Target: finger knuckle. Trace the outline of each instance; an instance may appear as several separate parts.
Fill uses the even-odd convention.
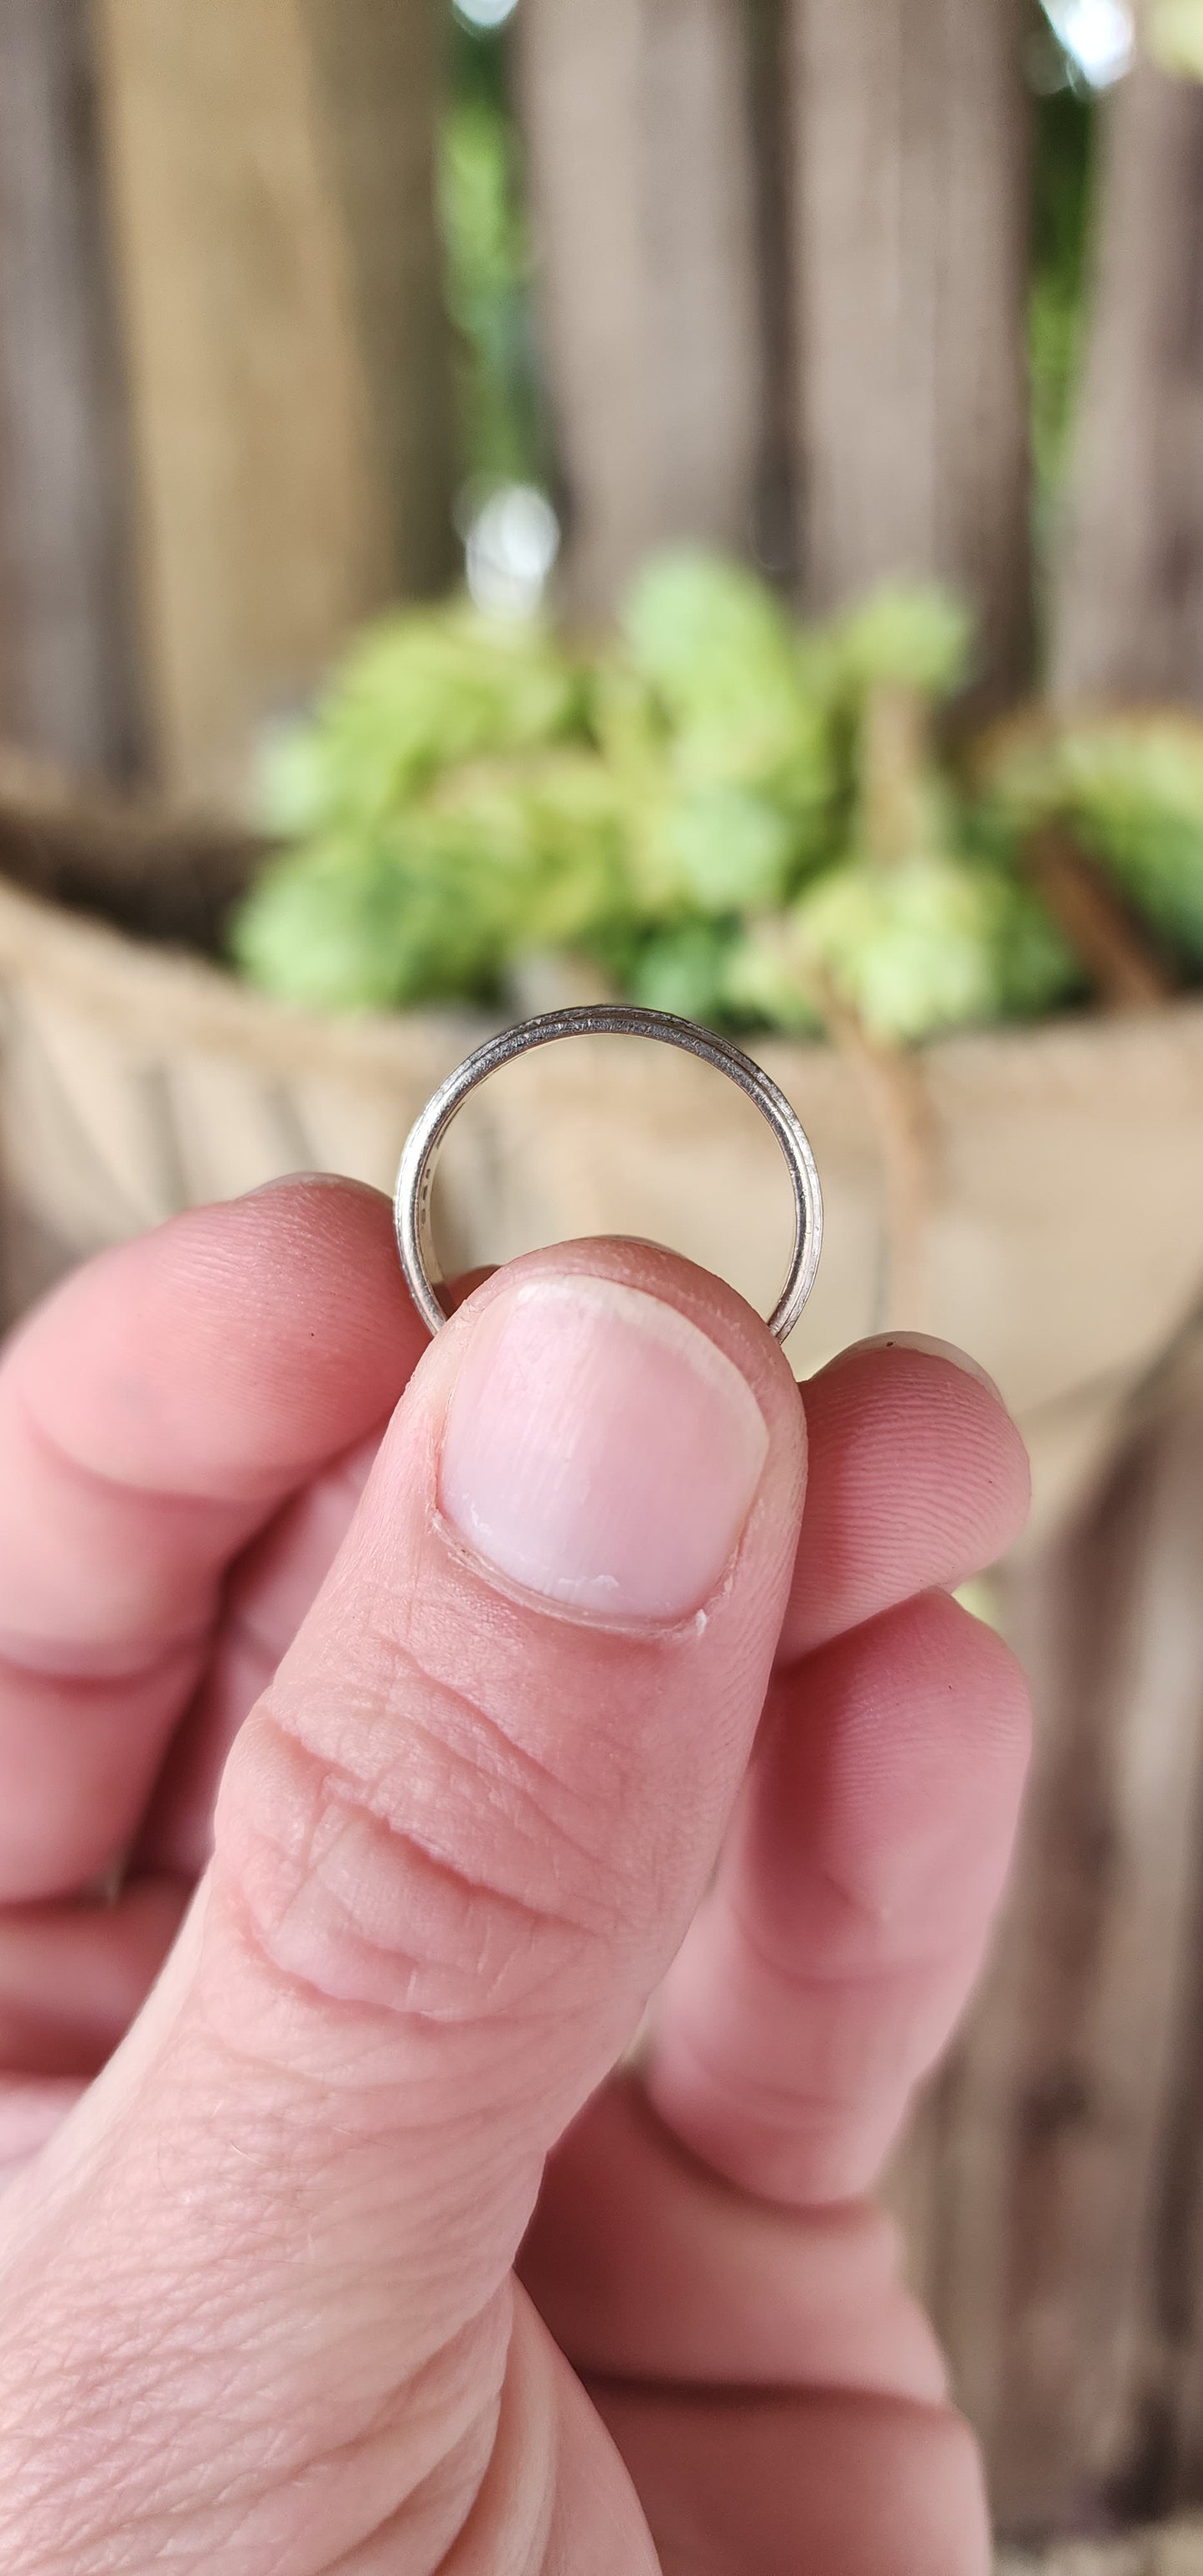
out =
[[[479,1782],[464,1783],[454,1762],[441,1763],[442,1799],[421,1791],[412,1720],[404,1733],[369,1719],[352,1754],[344,1737],[338,1758],[306,1742],[263,1702],[245,1728],[219,1816],[218,1851],[249,1936],[271,1971],[320,2000],[434,2024],[539,2016],[594,1935],[560,1894],[557,1871],[530,1868],[526,1857],[538,1821],[521,1799],[511,1799],[508,1814],[480,1807]]]

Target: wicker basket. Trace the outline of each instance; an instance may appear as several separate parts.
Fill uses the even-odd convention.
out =
[[[1033,1447],[1040,1524],[1056,1514],[1106,1447],[1119,1415],[1197,1306],[1203,1280],[1203,1004],[1190,1000],[1148,1014],[962,1037],[904,1059],[773,1042],[760,1055],[804,1115],[817,1154],[829,1217],[818,1287],[790,1351],[801,1371],[850,1338],[895,1323],[938,1332],[973,1349],[1001,1383]],[[147,807],[83,802],[11,761],[0,764],[0,1148],[6,1185],[5,1291],[10,1313],[72,1260],[180,1209],[306,1165],[335,1168],[389,1187],[410,1119],[474,1034],[466,1015],[329,1021],[271,1005],[220,970],[221,922],[256,853],[245,839]],[[704,1067],[663,1050],[600,1039],[522,1059],[473,1103],[446,1158],[442,1209],[449,1259],[502,1258],[535,1241],[620,1229],[669,1240],[768,1304],[784,1267],[787,1200],[773,1142],[741,1097]]]

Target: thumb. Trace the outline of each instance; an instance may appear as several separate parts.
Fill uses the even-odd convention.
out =
[[[766,1328],[718,1282],[649,1247],[592,1243],[536,1256],[488,1282],[432,1344],[394,1418],[341,1555],[272,1685],[235,1742],[219,1801],[215,1858],[185,1936],[129,2042],[7,2205],[1,2370],[10,2382],[0,2487],[19,2516],[34,2456],[60,2513],[115,2515],[138,2548],[77,2546],[47,2566],[140,2568],[185,2515],[200,2564],[289,2570],[345,2563],[419,2492],[456,2520],[454,2460],[470,2489],[495,2432],[511,2317],[506,2282],[552,2143],[628,2042],[702,1892],[756,1729],[797,1544],[806,1435],[796,1387]]]

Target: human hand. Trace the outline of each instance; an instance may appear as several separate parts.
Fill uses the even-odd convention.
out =
[[[279,2576],[980,2576],[989,2559],[977,2464],[927,2328],[897,2282],[891,2230],[864,2195],[970,1984],[1005,1868],[1025,1755],[1025,1691],[1006,1648],[945,1593],[1013,1537],[1027,1501],[1023,1450],[994,1393],[948,1358],[898,1346],[854,1350],[799,1393],[770,1334],[727,1288],[664,1252],[614,1241],[541,1252],[488,1280],[431,1346],[402,1291],[385,1200],[350,1185],[304,1179],[185,1217],[79,1272],[13,1341],[0,1374],[0,2113],[0,2569],[13,2576],[131,2576],[155,2569]],[[127,1855],[116,1898],[94,1891]]]

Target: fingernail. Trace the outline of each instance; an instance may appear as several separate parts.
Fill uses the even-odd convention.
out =
[[[828,1365],[833,1367],[866,1352],[895,1348],[916,1352],[943,1360],[974,1379],[988,1390],[1005,1409],[1005,1400],[996,1382],[979,1362],[960,1348],[940,1338],[915,1331],[899,1330],[866,1337],[845,1349]]]
[[[742,1533],[766,1457],[768,1430],[750,1387],[730,1359],[674,1307],[615,1281],[581,1275],[523,1280],[487,1308],[468,1347],[449,1407],[442,1454],[439,1497],[444,1514],[491,1566],[547,1599],[621,1619],[675,1620],[698,1608],[714,1591]]]

